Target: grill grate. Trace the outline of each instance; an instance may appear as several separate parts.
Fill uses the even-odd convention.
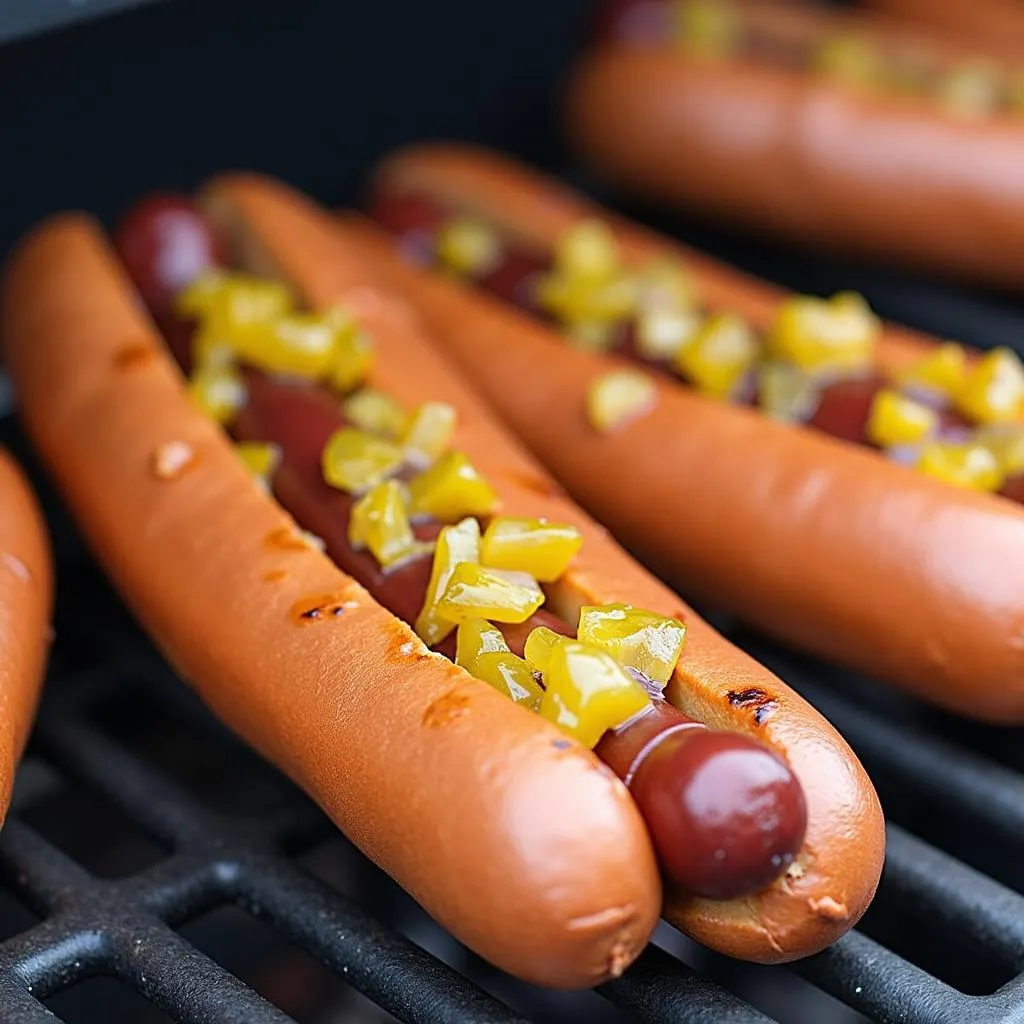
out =
[[[51,678],[10,818],[0,837],[0,885],[14,903],[32,910],[35,924],[0,907],[0,1017],[7,1024],[52,1022],[90,977],[112,978],[138,995],[136,1015],[68,1017],[72,1020],[171,1021],[181,1024],[279,1024],[295,1020],[190,938],[193,921],[231,906],[306,954],[390,1016],[369,1018],[416,1022],[671,1022],[681,1024],[850,1024],[867,1019],[888,1024],[1007,1024],[1024,1018],[1024,874],[1015,855],[1024,840],[1024,782],[1013,734],[959,723],[897,695],[778,648],[725,622],[722,628],[806,693],[847,735],[871,771],[889,812],[888,861],[879,897],[860,928],[830,950],[791,969],[743,966],[701,950],[665,927],[633,969],[595,994],[546,994],[509,979],[469,955],[347,844],[305,798],[215,722],[155,654],[79,548],[56,509],[51,509],[62,576]],[[84,837],[59,808],[77,807],[86,817]],[[323,848],[334,874],[309,866]]]

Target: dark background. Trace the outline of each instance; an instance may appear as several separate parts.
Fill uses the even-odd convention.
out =
[[[454,137],[501,147],[548,168],[561,170],[600,193],[600,184],[576,176],[559,141],[557,114],[561,80],[585,37],[588,0],[524,0],[500,3],[461,0],[432,3],[316,0],[120,0],[127,10],[0,46],[0,255],[37,219],[59,208],[84,207],[110,220],[129,199],[153,188],[191,188],[211,172],[243,166],[275,174],[329,203],[354,202],[373,162],[397,145],[421,138]],[[864,291],[882,314],[979,345],[1018,344],[1024,318],[1018,304],[796,254],[635,208],[631,211],[680,231],[684,237],[785,284],[820,293],[851,287]],[[0,7],[0,41],[14,32],[117,5],[117,0],[9,0]]]

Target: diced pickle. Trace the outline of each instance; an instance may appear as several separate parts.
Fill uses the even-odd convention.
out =
[[[215,422],[222,425],[229,423],[244,406],[247,399],[247,392],[244,381],[239,373],[229,365],[200,368],[191,378],[188,383],[189,394],[201,410]]]
[[[966,353],[963,347],[954,343],[942,343],[927,355],[896,376],[896,383],[904,387],[934,392],[949,398],[961,389],[966,375]]]
[[[356,325],[351,325],[335,329],[335,339],[327,379],[331,387],[340,394],[345,394],[357,387],[365,380],[373,365],[374,349],[373,342],[370,336]]]
[[[650,411],[657,402],[657,388],[650,376],[639,370],[628,368],[606,372],[590,383],[586,398],[586,413],[588,421],[597,430],[604,433],[620,429]]]
[[[686,50],[704,56],[722,56],[734,51],[740,44],[742,37],[742,24],[734,5],[727,0],[671,0],[672,35]]]
[[[883,448],[917,444],[934,432],[939,423],[939,415],[934,409],[890,389],[885,388],[877,392],[871,404],[865,429],[868,440]]]
[[[258,479],[268,482],[280,463],[282,453],[278,445],[265,442],[239,442],[235,447],[238,455],[245,466]]]
[[[588,218],[577,221],[568,227],[556,241],[554,253],[554,261],[558,271],[573,280],[607,280],[620,275],[622,266],[614,234],[607,224],[597,219]]]
[[[483,654],[507,652],[509,648],[500,629],[484,619],[475,618],[463,621],[458,625],[457,632],[455,663],[472,672],[478,658]]]
[[[545,689],[539,708],[540,714],[588,747],[593,748],[607,730],[620,726],[648,706],[650,699],[643,687],[606,651],[585,642],[568,641],[553,648],[543,677]]]
[[[217,270],[199,277],[178,294],[176,308],[183,316],[214,321],[225,331],[232,334],[242,328],[267,323],[291,312],[294,307],[294,297],[289,287],[282,282],[238,273],[225,273]]]
[[[250,325],[230,333],[231,344],[240,359],[264,372],[319,380],[328,376],[332,369],[338,334],[337,328],[318,314],[292,313],[271,320]]]
[[[770,336],[770,348],[773,355],[791,362],[807,373],[853,373],[868,369],[873,364],[875,348],[880,330],[880,323],[861,297],[853,293],[839,293],[827,300],[801,296],[794,296],[780,304]]]
[[[690,270],[677,259],[670,257],[658,257],[633,272],[637,307],[642,310],[652,310],[656,309],[681,311],[694,309],[696,295],[696,286]]]
[[[813,65],[815,70],[844,84],[862,86],[878,84],[882,78],[882,69],[879,55],[867,39],[855,34],[846,33],[829,37],[823,41],[814,56]]]
[[[635,288],[633,280],[626,275],[594,278],[570,275],[557,270],[539,279],[535,295],[540,306],[564,323],[595,322],[609,326],[629,316],[635,308]]]
[[[479,561],[480,549],[480,529],[476,519],[468,517],[457,524],[442,528],[436,540],[432,568],[424,603],[414,625],[415,631],[428,646],[433,646],[442,641],[455,627],[455,623],[442,617],[438,610],[438,604],[447,587],[453,571],[461,563],[475,563]]]
[[[589,319],[578,319],[570,321],[563,325],[567,341],[573,347],[586,352],[607,352],[614,343],[619,325],[613,320]]]
[[[481,654],[470,671],[472,675],[487,683],[517,703],[525,706],[534,711],[539,710],[543,693],[525,660],[507,651]]]
[[[437,237],[437,255],[443,265],[461,275],[476,276],[485,274],[495,267],[501,258],[501,241],[498,231],[490,224],[480,219],[469,217],[456,217],[442,226]]]
[[[707,318],[691,341],[680,350],[675,360],[675,368],[701,392],[710,396],[723,399],[731,396],[745,376],[754,366],[760,354],[760,345],[751,327],[745,319],[735,313],[718,313]]]
[[[917,463],[917,469],[953,485],[983,491],[997,491],[1002,485],[1004,479],[995,456],[986,446],[974,443],[960,444],[930,441],[924,445]]]
[[[524,647],[524,655],[531,668],[542,673],[547,667],[552,652],[555,647],[568,641],[566,637],[545,626],[538,626],[531,630],[527,637]]]
[[[581,609],[578,632],[578,640],[590,643],[607,651],[621,666],[638,669],[663,688],[670,678],[680,657],[685,642],[686,626],[677,620],[625,604],[610,604],[599,606],[585,606]]]
[[[357,428],[389,438],[398,438],[404,430],[408,417],[401,405],[385,393],[368,388],[364,388],[344,400],[342,407],[344,414]]]
[[[400,443],[408,451],[431,462],[440,456],[450,444],[454,433],[457,416],[455,408],[448,403],[429,401],[419,406],[410,416],[403,432]]]
[[[675,359],[683,348],[692,342],[697,335],[702,322],[702,315],[694,310],[655,306],[638,310],[635,328],[635,345],[638,352],[648,359]]]
[[[972,441],[988,449],[994,456],[1004,478],[1024,473],[1024,425],[1012,424],[1000,424],[980,428],[973,433]]]
[[[952,113],[965,116],[980,116],[992,113],[998,108],[1001,100],[1001,91],[998,71],[991,64],[984,62],[976,62],[957,67],[941,77],[936,92],[937,99],[944,108]]]
[[[577,528],[569,524],[549,522],[545,520],[517,517],[494,517],[484,532],[481,549],[481,560],[484,565],[494,568],[526,572],[541,582],[553,582],[563,575],[582,543],[582,538]]]
[[[453,521],[465,516],[485,516],[497,511],[499,501],[496,493],[463,453],[454,451],[443,454],[434,464],[409,481],[410,510],[413,515],[428,515],[441,521]]]
[[[955,405],[964,415],[980,425],[1009,422],[1020,417],[1024,411],[1024,367],[1019,356],[1009,348],[999,347],[980,357],[969,371],[955,397]]]
[[[801,422],[812,415],[820,400],[820,388],[815,379],[792,364],[784,361],[770,360],[760,366],[758,372],[758,405],[767,417],[784,422]]]
[[[348,541],[355,551],[366,547],[383,568],[388,568],[416,553],[417,545],[408,517],[403,489],[397,481],[389,480],[375,486],[354,504],[349,520]]]
[[[455,567],[438,605],[438,615],[449,621],[458,622],[474,618],[482,618],[503,623],[523,623],[544,603],[545,595],[538,583],[527,574],[492,569],[464,561]]]
[[[322,455],[322,469],[324,480],[333,487],[354,494],[364,493],[383,481],[399,469],[404,461],[403,451],[397,445],[354,428],[345,427],[336,431],[329,439]]]

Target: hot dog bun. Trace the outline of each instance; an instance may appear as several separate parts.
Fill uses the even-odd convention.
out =
[[[1024,56],[1024,15],[1017,0],[974,0],[970,3],[935,3],[930,0],[866,0],[866,6],[923,25],[940,28],[961,38],[968,39],[1010,56]]]
[[[698,721],[748,734],[776,749],[794,769],[804,788],[808,806],[808,834],[794,870],[761,895],[722,903],[669,895],[664,916],[698,940],[738,957],[766,962],[787,961],[827,945],[858,920],[874,892],[885,844],[877,799],[857,759],[830,725],[780,680],[722,638],[666,588],[642,570],[602,530],[550,490],[521,457],[458,382],[438,363],[416,362],[414,371],[407,358],[417,317],[407,305],[395,298],[410,281],[395,273],[403,288],[389,289],[390,267],[352,231],[348,238],[325,213],[280,185],[252,176],[231,176],[210,184],[205,203],[247,264],[278,271],[297,285],[313,307],[340,302],[358,309],[379,343],[378,385],[405,399],[428,393],[456,405],[473,426],[458,442],[474,461],[484,466],[514,510],[576,522],[586,535],[583,546],[555,599],[570,622],[581,604],[621,601],[684,618],[688,625],[687,646],[668,691],[671,701]],[[537,409],[542,403],[540,394],[526,398],[538,367],[517,351],[518,321],[512,320],[507,363],[492,349],[496,375],[504,373],[506,386]],[[444,314],[421,303],[418,283],[408,295],[432,324],[431,338],[448,332],[447,316],[467,316],[468,329],[491,326],[460,300]],[[558,410],[549,422],[553,433],[568,430],[560,442],[571,448],[580,431]],[[541,391],[560,408],[559,388],[570,381],[556,364]],[[736,695],[756,693],[764,713]]]
[[[619,361],[570,349],[553,331],[481,294],[403,265],[369,228],[355,227],[434,330],[436,336],[486,398],[579,500],[637,551],[676,574],[694,592],[790,642],[901,684],[922,697],[966,715],[998,722],[1024,722],[1024,595],[1014,581],[1024,569],[1024,509],[1002,498],[956,489],[826,435],[773,422],[757,413],[712,401],[672,382],[660,384],[658,406],[619,435],[599,435],[581,414],[589,383]],[[628,224],[512,161],[463,147],[427,146],[401,152],[381,166],[376,187],[451,198],[538,246],[547,247],[567,225],[584,216],[601,215],[615,230],[628,260],[671,251],[686,259],[710,308],[733,308],[765,328],[782,293]],[[928,350],[924,335],[888,328],[879,350],[883,368],[894,370]]]
[[[350,838],[467,945],[499,966],[535,983],[560,987],[590,986],[619,973],[640,952],[659,915],[660,883],[644,825],[625,787],[588,751],[421,644],[420,640],[322,555],[303,543],[294,521],[257,488],[224,434],[193,406],[162,342],[145,319],[99,228],[84,216],[56,217],[30,235],[12,256],[3,288],[3,338],[27,428],[96,552],[127,601],[174,665],[220,716],[306,790]],[[409,343],[400,356],[409,381],[444,382],[431,354]],[[524,457],[507,446],[492,472],[545,481]],[[460,399],[467,436],[491,435],[474,408]],[[305,621],[299,612],[320,605],[341,612]]]
[[[1024,281],[1024,179],[1013,170],[1024,160],[1024,126],[1019,117],[957,115],[943,110],[937,102],[891,93],[875,93],[832,82],[801,69],[736,59],[709,60],[687,56],[669,42],[638,46],[610,42],[586,52],[571,76],[565,121],[575,148],[614,184],[727,221],[825,250],[896,262],[1001,288],[1018,289]],[[834,16],[807,4],[739,4],[739,11],[803,21],[817,32]],[[908,33],[880,19],[862,14],[843,20],[868,37]],[[935,38],[935,48],[950,49]]]
[[[16,770],[28,736],[40,692],[50,638],[50,622],[53,590],[51,556],[45,525],[35,497],[19,466],[8,452],[0,449],[0,822],[8,809]]]

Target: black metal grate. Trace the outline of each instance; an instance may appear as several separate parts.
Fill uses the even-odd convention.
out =
[[[701,950],[667,927],[628,974],[594,994],[546,994],[498,973],[460,947],[342,839],[302,795],[219,726],[153,652],[86,557],[54,507],[61,585],[56,641],[45,702],[21,776],[14,810],[0,837],[0,992],[0,1019],[7,1024],[39,1024],[56,1019],[134,1024],[264,1024],[318,1020],[289,996],[277,1007],[266,978],[248,976],[231,950],[258,920],[280,950],[289,949],[351,1001],[356,990],[379,1008],[376,1016],[342,1016],[331,1020],[440,1022],[672,1022],[676,1024],[850,1024],[867,1019],[894,1024],[1004,1024],[1024,1019],[1024,776],[1019,734],[966,726],[902,697],[794,655],[723,623],[732,636],[803,690],[851,739],[876,781],[890,816],[888,863],[879,897],[860,928],[827,952],[789,969],[743,966]],[[236,931],[212,944],[202,922],[226,914]],[[75,993],[111,995],[95,977],[105,978],[121,1001],[75,1003]]]

